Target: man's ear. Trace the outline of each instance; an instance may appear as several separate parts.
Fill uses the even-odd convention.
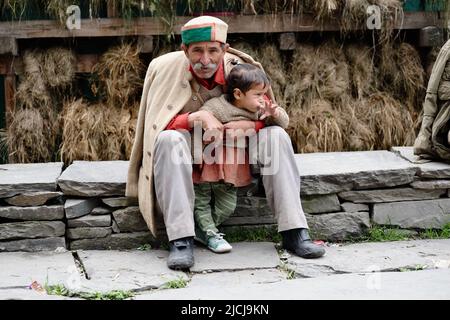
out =
[[[225,43],[223,49],[226,53],[227,52],[230,46],[228,43]]]
[[[186,46],[183,42],[180,47],[181,47],[181,48],[185,53],[187,56],[188,52],[188,46]]]

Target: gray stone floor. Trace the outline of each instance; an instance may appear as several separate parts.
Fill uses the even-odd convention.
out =
[[[131,251],[86,251],[39,253],[0,253],[0,299],[52,300],[57,299],[78,299],[45,294],[27,287],[34,281],[42,285],[62,285],[78,293],[106,293],[116,290],[133,292],[135,300],[179,299],[183,300],[228,299],[370,299],[450,299],[450,240],[425,240],[373,243],[363,243],[343,245],[327,244],[327,254],[320,259],[306,260],[291,255],[284,251],[278,251],[274,243],[234,243],[232,253],[218,255],[198,246],[195,252],[196,265],[188,272],[172,271],[165,266],[168,252],[163,250]]]

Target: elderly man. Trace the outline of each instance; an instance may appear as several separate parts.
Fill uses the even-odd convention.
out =
[[[283,247],[304,258],[316,258],[322,256],[325,252],[323,248],[313,243],[308,234],[308,228],[300,200],[300,178],[289,136],[281,127],[273,126],[263,127],[260,122],[246,121],[236,121],[223,125],[213,115],[206,111],[199,111],[206,100],[219,96],[224,92],[225,80],[230,70],[236,63],[243,62],[261,66],[249,56],[231,48],[226,42],[228,25],[218,18],[203,16],[188,21],[182,28],[182,51],[169,53],[152,60],[146,74],[136,132],[136,136],[130,161],[126,191],[127,197],[138,197],[140,209],[151,232],[156,236],[155,215],[161,210],[169,240],[170,253],[167,263],[170,269],[188,269],[194,264],[193,241],[195,234],[195,226],[193,213],[195,197],[192,176],[193,170],[191,154],[191,142],[182,131],[191,131],[195,123],[201,123],[204,133],[252,129],[258,132],[258,163],[263,166],[272,163],[261,172],[268,202],[278,222],[278,228],[283,240]],[[272,90],[268,91],[269,98],[274,101]]]

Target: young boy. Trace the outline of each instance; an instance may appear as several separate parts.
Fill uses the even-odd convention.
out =
[[[248,158],[248,154],[244,151],[246,146],[238,143],[229,145],[225,143],[215,147],[214,152],[214,158],[217,162],[205,161],[205,153],[201,170],[195,170],[193,176],[195,195],[194,216],[196,224],[196,239],[206,245],[212,251],[218,253],[231,252],[232,246],[223,238],[224,234],[219,233],[217,227],[233,214],[237,204],[237,188],[249,185],[252,180]],[[231,71],[227,79],[227,94],[208,100],[201,109],[211,112],[221,123],[240,120],[265,120],[266,125],[278,125],[284,128],[288,125],[289,119],[285,111],[278,106],[271,103],[265,94],[271,85],[264,72],[257,67],[250,64],[238,64]]]

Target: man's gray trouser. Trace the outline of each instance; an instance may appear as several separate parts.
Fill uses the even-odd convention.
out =
[[[189,137],[178,131],[172,130],[161,131],[156,141],[154,161],[154,183],[158,204],[163,214],[169,241],[195,235],[194,218],[193,214],[195,197],[192,176],[192,165],[190,145],[191,141]],[[268,203],[278,222],[278,232],[297,228],[308,228],[305,216],[300,202],[300,175],[295,160],[290,138],[282,128],[277,126],[271,126],[260,130],[258,134],[258,162],[261,166],[261,173]]]

